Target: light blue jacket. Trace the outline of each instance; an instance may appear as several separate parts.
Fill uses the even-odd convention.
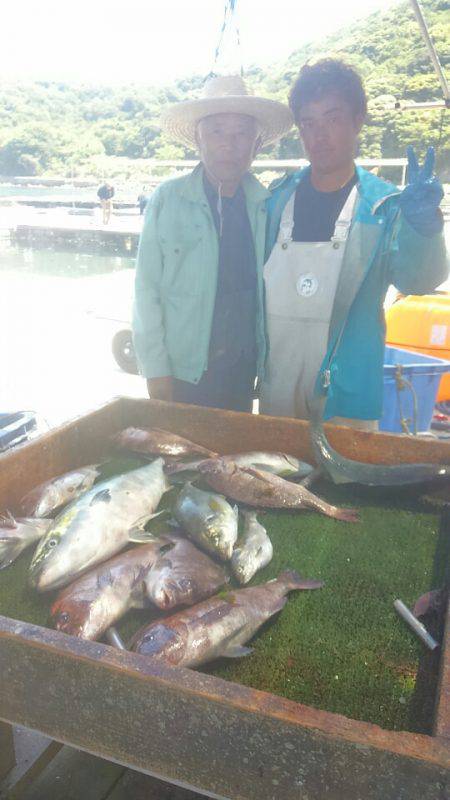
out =
[[[385,323],[383,305],[387,289],[393,283],[402,294],[424,294],[432,290],[445,280],[448,274],[444,239],[442,234],[427,238],[416,232],[401,214],[395,197],[390,197],[398,188],[357,166],[358,197],[350,232],[347,242],[330,325],[328,349],[319,372],[316,389],[319,394],[326,394],[325,419],[335,416],[368,420],[381,418],[382,413],[383,372],[385,337]],[[272,189],[272,195],[268,203],[268,225],[266,251],[267,258],[276,242],[282,213],[287,201],[309,169],[308,167],[286,177]]]
[[[133,340],[140,372],[146,378],[169,376],[197,384],[207,367],[211,329],[217,288],[219,249],[217,232],[203,185],[203,169],[200,165],[189,175],[162,183],[151,197],[147,205],[137,258],[133,323]],[[253,176],[247,174],[242,181],[250,224],[254,239],[257,268],[257,290],[258,294],[256,340],[258,351],[258,372],[262,367],[265,356],[265,345],[263,299],[263,272],[266,226],[266,203],[269,193]]]

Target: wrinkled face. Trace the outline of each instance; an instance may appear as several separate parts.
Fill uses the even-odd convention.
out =
[[[328,174],[341,168],[353,160],[356,153],[357,139],[363,123],[363,117],[354,115],[348,103],[338,95],[330,94],[321,99],[307,104],[301,108],[296,121],[307,156],[316,172],[323,174]]]
[[[210,115],[201,120],[197,127],[196,137],[200,158],[206,169],[217,181],[239,181],[248,170],[255,156],[259,143],[259,139],[256,120],[248,115],[230,113]]]

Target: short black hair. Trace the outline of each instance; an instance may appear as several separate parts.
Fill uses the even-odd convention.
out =
[[[365,116],[367,112],[367,99],[360,75],[355,69],[341,60],[330,58],[324,58],[312,64],[307,63],[301,69],[299,75],[292,88],[289,97],[289,105],[296,121],[303,106],[311,102],[319,100],[326,95],[332,93],[337,94],[348,103],[355,117],[360,115]]]

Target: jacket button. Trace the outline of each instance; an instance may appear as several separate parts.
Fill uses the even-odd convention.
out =
[[[339,242],[334,242],[333,244],[333,248],[335,249],[339,249],[340,245]]]
[[[288,248],[288,245],[285,241],[282,245],[282,249],[285,250]]]

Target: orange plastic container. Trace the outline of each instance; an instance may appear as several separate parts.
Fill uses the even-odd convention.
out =
[[[386,320],[387,326],[386,343],[395,347],[411,350],[450,361],[450,293],[437,294],[420,296],[408,296],[394,303],[386,312]],[[442,377],[437,398],[437,402],[450,401],[450,373]]]

